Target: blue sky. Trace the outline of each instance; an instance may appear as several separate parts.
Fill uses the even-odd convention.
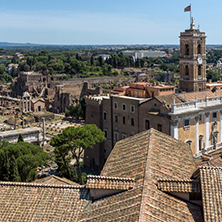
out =
[[[190,1],[170,0],[171,1],[161,0],[108,0],[37,0],[1,0],[0,7],[1,7],[0,14],[0,42],[32,43],[49,44],[64,44],[69,45],[84,44],[88,45],[93,44],[179,44],[179,33],[189,27],[190,16],[189,12],[183,12],[184,8],[190,4]],[[192,13],[196,27],[200,24],[200,30],[206,32],[207,38],[207,44],[222,44],[222,29],[220,28],[222,21],[221,11],[222,1],[216,0],[212,2],[205,3],[200,0],[191,1],[192,7]]]

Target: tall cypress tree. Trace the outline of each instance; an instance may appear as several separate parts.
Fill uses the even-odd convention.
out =
[[[14,181],[19,182],[21,181],[21,179],[19,175],[17,163],[14,155],[12,155],[10,161],[10,181]]]
[[[2,167],[2,177],[3,181],[9,181],[10,171],[10,166],[8,156],[6,152],[4,154],[3,166]]]
[[[22,134],[20,133],[18,138],[18,142],[24,142]]]

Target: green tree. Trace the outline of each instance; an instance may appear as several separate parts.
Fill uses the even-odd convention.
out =
[[[19,182],[21,181],[21,179],[19,175],[17,162],[14,155],[12,155],[10,161],[10,181],[14,181]]]
[[[83,117],[81,118],[85,119],[86,108],[85,97],[82,97],[80,100],[79,104],[75,105],[75,107],[72,103],[69,108],[69,109],[66,110],[65,115],[67,117],[71,116],[72,118],[76,118]]]
[[[85,149],[91,149],[93,145],[103,142],[106,138],[105,137],[105,133],[100,130],[96,125],[92,124],[87,124],[89,125],[85,125],[82,127],[68,127],[64,129],[62,133],[57,136],[53,137],[50,144],[55,147],[55,151],[58,158],[59,153],[63,160],[64,158],[63,164],[66,164],[65,168],[67,169],[69,168],[66,157],[70,152],[71,157],[76,160],[76,163],[80,179],[80,183],[84,185],[80,164],[80,159],[81,155]],[[71,179],[71,175],[69,175],[70,180]]]
[[[94,64],[94,57],[92,55],[90,61],[92,67]]]
[[[1,159],[0,157],[1,161],[1,180],[5,181],[9,181],[10,177],[10,166],[7,153],[3,153],[5,152],[1,153]]]
[[[99,63],[99,67],[100,65],[102,67],[104,63],[104,61],[102,57],[100,55],[98,59]]]
[[[20,133],[18,138],[18,142],[24,142],[22,134]]]
[[[20,143],[11,144],[0,149],[0,179],[6,181],[10,180],[17,181],[31,181],[35,180],[37,175],[37,170],[35,169],[39,166],[41,166],[45,165],[49,158],[49,155],[45,152],[44,152],[40,146],[37,146],[29,143],[23,142],[18,142]]]
[[[214,82],[215,82],[220,79],[220,76],[217,72],[210,70],[207,72],[207,76],[206,76],[208,81],[209,80],[211,79],[213,83]]]

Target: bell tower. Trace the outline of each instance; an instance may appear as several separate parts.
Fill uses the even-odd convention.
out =
[[[195,29],[193,18],[190,25],[190,29],[185,30],[185,32],[180,32],[180,79],[179,88],[184,91],[189,92],[203,91],[206,90],[206,39],[205,32],[200,32],[199,29]]]

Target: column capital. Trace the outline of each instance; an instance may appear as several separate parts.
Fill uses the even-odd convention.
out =
[[[209,117],[210,113],[208,112],[206,112],[205,115],[207,117]]]
[[[172,126],[176,126],[178,124],[178,120],[171,120],[170,122]]]
[[[199,118],[199,116],[195,116],[195,123],[198,123],[199,121],[200,116]]]

